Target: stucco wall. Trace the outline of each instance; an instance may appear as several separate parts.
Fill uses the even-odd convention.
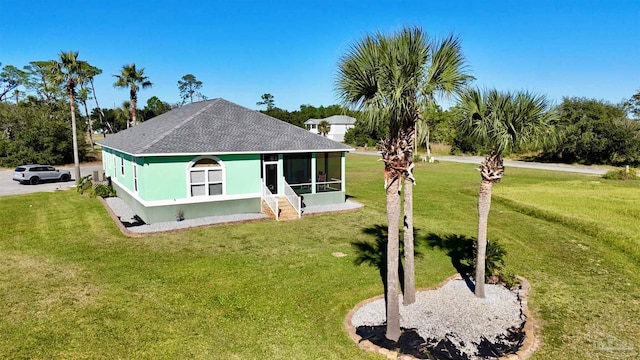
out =
[[[240,213],[261,213],[261,200],[258,198],[221,201],[216,201],[200,203],[175,205],[170,205],[146,207],[116,184],[114,184],[118,197],[122,198],[132,209],[138,215],[147,223],[152,223],[168,221],[175,221],[178,211],[182,211],[185,219],[190,219],[211,216],[239,214]]]

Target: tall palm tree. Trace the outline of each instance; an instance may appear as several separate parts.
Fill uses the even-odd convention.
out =
[[[346,104],[357,107],[365,112],[371,125],[382,122],[388,124],[390,131],[383,141],[379,145],[384,165],[384,184],[386,192],[386,204],[388,227],[386,288],[386,309],[387,325],[385,337],[396,342],[401,334],[400,328],[398,292],[398,262],[400,206],[399,186],[402,174],[406,169],[406,160],[403,153],[399,151],[401,138],[398,133],[400,127],[398,109],[389,105],[389,97],[394,87],[385,71],[391,64],[387,63],[389,56],[385,56],[388,50],[390,39],[381,34],[367,36],[353,45],[347,54],[340,59],[336,84],[339,95]]]
[[[478,199],[478,239],[475,284],[475,293],[477,297],[485,297],[485,262],[487,242],[487,225],[491,202],[492,185],[499,182],[504,174],[502,155],[505,151],[533,150],[548,142],[553,142],[555,138],[553,124],[555,114],[550,108],[549,102],[544,96],[536,95],[526,92],[499,92],[495,90],[486,90],[470,89],[461,96],[461,106],[463,117],[460,123],[463,132],[490,149],[490,153],[486,155],[480,166],[481,182]]]
[[[69,97],[70,109],[72,124],[73,153],[75,170],[75,178],[77,182],[81,177],[79,161],[78,144],[76,123],[75,92],[76,85],[80,82],[80,68],[82,62],[78,60],[78,51],[69,51],[67,52],[61,52],[59,61],[53,61],[53,67],[55,82],[63,85]]]
[[[427,128],[424,123],[422,117],[423,110],[436,105],[436,95],[448,96],[461,94],[467,83],[474,78],[469,75],[465,57],[462,52],[460,39],[451,34],[443,39],[431,39],[424,48],[425,40],[420,39],[422,35],[418,33],[412,37],[410,33],[404,31],[402,38],[400,53],[404,54],[407,50],[419,54],[408,58],[413,65],[408,69],[407,96],[412,100],[408,105],[412,107],[405,128],[407,147],[405,156],[409,162],[409,171],[404,172],[404,260],[405,264],[404,281],[404,304],[412,304],[415,300],[414,248],[413,211],[413,187],[415,180],[411,171],[413,167],[414,149],[416,145],[417,127]]]
[[[97,113],[101,124],[105,124],[104,117],[104,113],[99,105],[95,90],[94,81],[95,76],[102,74],[102,70],[86,62],[81,63],[81,71],[83,82],[83,87],[87,81],[91,87],[90,91],[96,104]],[[90,124],[90,129],[92,133],[92,124]],[[107,121],[107,126],[110,127],[110,125]]]
[[[420,113],[427,76],[427,65],[429,61],[429,45],[426,34],[419,28],[406,28],[390,37],[382,34],[368,35],[352,47],[348,54],[340,60],[337,86],[340,96],[345,103],[358,107],[366,112],[371,125],[385,123],[389,129],[388,135],[379,145],[385,167],[385,186],[387,198],[388,235],[387,256],[387,325],[386,338],[397,341],[400,334],[398,314],[399,308],[397,293],[398,275],[397,268],[398,260],[400,205],[400,183],[405,176],[405,185],[413,183],[412,145],[415,134],[415,125]],[[413,239],[413,223],[405,233],[404,245],[405,261],[405,305],[415,301],[413,259],[414,252]],[[412,222],[412,204],[411,200],[405,204],[405,220]],[[412,199],[412,188],[405,186],[405,196]]]
[[[326,137],[329,132],[330,132],[331,126],[325,119],[318,124],[318,133]]]
[[[77,94],[78,101],[83,105],[85,112],[85,121],[87,125],[87,134],[89,139],[89,143],[92,150],[94,149],[93,132],[91,116],[88,112],[87,100],[91,99],[91,91],[83,85],[82,80],[80,83],[80,88]]]
[[[130,93],[131,117],[132,126],[137,125],[137,92],[141,89],[150,88],[152,84],[144,74],[144,68],[137,70],[135,64],[123,65],[120,75],[114,75],[117,79],[113,86],[120,88],[129,88]],[[127,123],[127,128],[130,126]]]

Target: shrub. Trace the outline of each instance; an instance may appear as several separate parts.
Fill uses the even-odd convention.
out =
[[[487,241],[485,268],[485,281],[492,283],[496,283],[502,281],[503,274],[505,273],[505,263],[504,259],[506,255],[506,251],[502,245],[494,241]],[[472,251],[467,253],[468,254],[467,263],[475,272],[477,256],[477,241],[472,241]]]
[[[98,184],[93,190],[93,195],[105,198],[110,197],[114,197],[118,194],[116,194],[116,190],[111,186],[104,184]]]
[[[628,173],[625,169],[620,169],[618,170],[613,170],[609,171],[605,174],[603,176],[604,179],[615,180],[639,180],[640,178],[640,177],[638,177],[635,169],[629,169]]]
[[[83,177],[78,181],[76,190],[81,194],[83,194],[87,191],[91,191],[93,186],[92,178],[91,174]]]

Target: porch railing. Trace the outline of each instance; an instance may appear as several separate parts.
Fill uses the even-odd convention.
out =
[[[264,182],[262,184],[262,199],[268,206],[275,216],[275,218],[277,221],[279,216],[278,205],[278,201],[276,196],[271,193],[271,192]]]
[[[291,187],[285,180],[284,183],[284,192],[285,196],[290,204],[291,204],[296,211],[299,219],[301,216],[301,197],[297,195],[293,189]]]

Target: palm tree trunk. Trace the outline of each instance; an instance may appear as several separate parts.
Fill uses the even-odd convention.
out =
[[[414,177],[412,171],[414,166],[413,159],[413,147],[416,143],[415,138],[416,134],[415,119],[402,130],[403,140],[405,140],[400,142],[401,150],[404,154],[404,159],[406,162],[406,168],[403,173],[404,181],[404,221],[403,236],[404,254],[403,295],[403,304],[408,305],[415,302],[415,281],[414,258],[414,238],[413,215],[413,193]],[[416,112],[416,119],[419,119],[419,112]]]
[[[75,171],[75,178],[76,182],[80,180],[81,177],[79,161],[78,143],[77,134],[76,123],[75,108],[75,104],[73,90],[70,90],[69,93],[70,105],[72,125],[72,131],[73,151]]]
[[[130,97],[131,115],[132,126],[136,126],[137,124],[137,95],[135,90],[131,89],[130,93]]]
[[[476,268],[475,285],[475,295],[481,298],[485,297],[484,281],[485,277],[485,267],[487,240],[487,230],[488,218],[491,202],[491,195],[493,183],[494,182],[482,179],[480,188],[478,202],[478,236]]]
[[[86,101],[82,101],[85,111],[86,118],[87,124],[87,130],[90,142],[90,146],[93,151],[94,149],[94,142],[92,136],[93,131],[91,118],[90,117],[87,106]]]
[[[415,281],[414,258],[414,243],[413,220],[413,179],[405,172],[404,181],[404,236],[403,240],[404,248],[404,273],[403,302],[404,305],[414,304],[415,300]]]
[[[90,77],[89,79],[92,89],[93,96],[96,104],[96,108],[98,109],[98,113],[99,119],[101,124],[106,124],[109,129],[111,133],[113,133],[113,129],[109,123],[104,121],[104,115],[102,110],[99,105],[95,91],[94,82],[93,77]]]
[[[386,308],[387,326],[385,335],[387,339],[397,342],[401,334],[400,325],[398,290],[399,274],[398,276],[399,256],[399,233],[400,205],[399,186],[400,178],[389,179],[387,170],[385,172],[388,186],[386,190],[386,207],[388,223],[387,264],[387,289]]]

